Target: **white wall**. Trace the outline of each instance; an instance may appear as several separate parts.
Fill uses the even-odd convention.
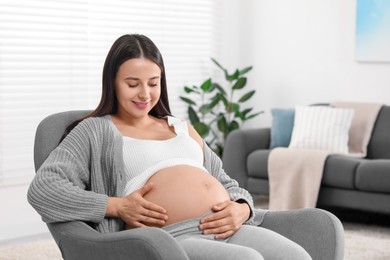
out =
[[[238,31],[239,41],[231,42],[240,52],[239,63],[243,65],[254,64],[254,70],[249,76],[249,85],[257,89],[256,98],[252,104],[259,110],[265,110],[265,114],[248,123],[247,127],[269,125],[271,120],[269,109],[273,107],[291,107],[297,105],[304,105],[319,102],[330,102],[338,100],[351,101],[382,102],[390,105],[390,63],[361,63],[355,61],[354,53],[356,0],[247,0],[238,2],[241,17],[240,21],[242,30]]]
[[[11,240],[23,237],[31,236],[48,232],[46,225],[42,222],[40,217],[31,206],[27,202],[27,195],[28,184],[22,185],[3,187],[0,188],[0,202],[2,210],[0,216],[0,243]]]

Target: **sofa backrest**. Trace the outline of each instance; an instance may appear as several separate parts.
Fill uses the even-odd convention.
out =
[[[383,106],[380,111],[377,118],[371,137],[367,150],[367,158],[372,159],[390,159],[390,106]]]

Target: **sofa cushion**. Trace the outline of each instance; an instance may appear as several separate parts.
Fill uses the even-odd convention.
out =
[[[358,190],[373,192],[384,193],[390,193],[390,160],[379,159],[377,160],[365,160],[361,163],[357,169],[356,174],[356,186]]]
[[[371,160],[341,155],[330,155],[326,160],[321,185],[336,188],[349,189],[353,190],[355,189],[372,192],[383,192],[390,193],[390,160]],[[257,150],[249,154],[247,158],[247,169],[249,177],[264,179],[268,180],[268,158],[271,150]]]
[[[348,189],[355,189],[355,173],[358,166],[360,162],[364,160],[364,159],[357,158],[340,155],[330,155],[325,162],[324,171],[322,179],[322,185],[333,187]],[[255,178],[268,179],[268,158],[271,150],[256,150],[248,155],[247,160],[247,168],[248,176]]]
[[[295,109],[294,127],[292,133],[291,141],[289,147],[292,148],[313,149],[328,150],[335,153],[342,153],[344,154],[348,152],[348,135],[354,112],[352,109],[336,108],[325,106],[297,106]]]
[[[291,136],[294,124],[295,109],[291,108],[272,108],[271,111],[272,116],[271,137],[271,141],[270,148],[282,147],[286,147],[290,144]]]
[[[327,157],[324,168],[322,179],[322,185],[331,187],[349,189],[355,189],[355,176],[356,170],[360,164],[364,159],[347,156],[341,155],[331,155]]]
[[[272,151],[267,149],[268,150],[257,150],[249,154],[247,158],[247,165],[248,175],[252,177],[266,179],[268,179],[268,159],[269,153]]]

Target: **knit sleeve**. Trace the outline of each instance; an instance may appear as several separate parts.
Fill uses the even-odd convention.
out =
[[[30,185],[27,196],[29,202],[42,217],[43,221],[47,223],[78,220],[99,223],[104,219],[108,199],[107,195],[88,191],[90,183],[90,176],[88,168],[90,155],[90,148],[86,129],[80,125],[75,128],[49,156],[45,161],[37,172],[35,177]]]
[[[250,218],[247,220],[246,224],[252,224],[255,218],[255,214],[254,205],[252,197],[248,191],[240,187],[239,186],[237,181],[229,177],[223,169],[221,159],[210,149],[206,143],[204,143],[204,155],[205,159],[204,166],[210,173],[213,176],[223,185],[229,194],[231,200],[236,201],[245,201],[249,205],[251,212]]]

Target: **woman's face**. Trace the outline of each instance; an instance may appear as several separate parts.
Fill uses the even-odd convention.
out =
[[[142,58],[137,58],[133,59],[129,59],[120,66],[116,75],[115,82],[116,93],[118,104],[118,114],[127,117],[139,118],[147,115],[150,111],[157,103],[160,97],[161,92],[161,88],[160,84],[161,80],[161,70],[158,65],[148,59]]]

